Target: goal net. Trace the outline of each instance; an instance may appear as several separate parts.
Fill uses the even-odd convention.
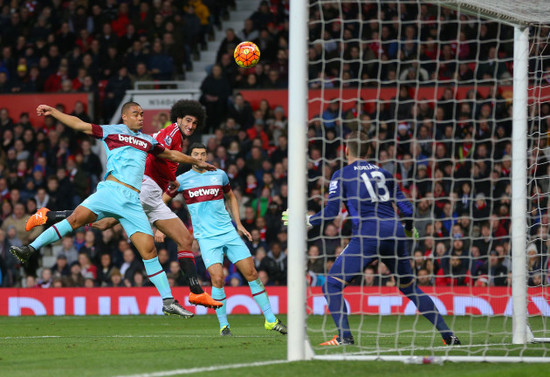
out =
[[[344,1],[310,0],[307,6],[291,4],[289,115],[289,192],[289,358],[417,360],[415,356],[440,357],[444,360],[485,361],[550,361],[550,321],[549,221],[550,161],[550,57],[549,33],[550,5],[544,1],[435,1]],[[412,219],[420,238],[406,240],[414,283],[429,295],[462,345],[445,346],[438,331],[398,289],[404,277],[392,274],[379,256],[344,289],[345,306],[355,344],[333,347],[319,345],[338,334],[323,292],[330,268],[352,238],[352,216],[343,205],[339,217],[326,220],[306,233],[301,224],[303,212],[316,213],[326,205],[333,173],[346,165],[345,144],[353,131],[367,132],[370,144],[367,160],[391,173],[399,187],[414,207]],[[369,192],[380,200],[385,187],[371,184]],[[307,17],[306,27],[297,22],[298,17]],[[303,144],[307,142],[307,156],[302,160]],[[305,315],[300,299],[305,291]],[[304,247],[308,258],[303,262]]]

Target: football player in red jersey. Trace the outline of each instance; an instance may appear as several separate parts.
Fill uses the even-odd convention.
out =
[[[165,234],[177,244],[178,252],[178,259],[182,272],[190,285],[189,303],[217,309],[222,306],[221,302],[213,300],[210,295],[203,290],[198,280],[193,252],[191,250],[193,237],[181,220],[162,200],[162,196],[172,182],[176,180],[176,172],[178,164],[155,156],[147,156],[146,166],[141,188],[140,201],[149,220],[160,232],[154,236],[157,241],[162,240]],[[192,136],[196,129],[204,124],[206,114],[200,102],[189,100],[180,100],[173,105],[170,112],[171,124],[153,135],[156,140],[167,149],[182,152],[184,139]],[[49,221],[57,222],[68,216],[72,211],[52,211],[42,208],[27,221],[27,231],[35,226],[42,225]],[[106,218],[92,225],[98,229],[103,230],[115,225],[118,220],[111,218]]]

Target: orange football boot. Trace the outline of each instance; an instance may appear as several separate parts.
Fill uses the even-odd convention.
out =
[[[319,344],[321,345],[319,346],[330,346],[349,345],[353,345],[354,343],[354,339],[353,337],[345,338],[340,338],[340,336],[336,335],[330,340]]]
[[[200,294],[195,294],[191,292],[190,291],[189,298],[189,303],[196,305],[200,305],[208,308],[217,309],[223,306],[223,303],[220,302],[213,299],[208,293],[204,292]]]
[[[45,207],[44,207],[42,208],[41,208],[27,220],[26,225],[26,231],[30,231],[33,228],[37,226],[44,225],[47,221],[47,214],[50,210]]]

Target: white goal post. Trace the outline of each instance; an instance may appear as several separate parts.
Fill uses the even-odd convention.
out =
[[[288,115],[289,149],[288,177],[289,187],[288,266],[288,343],[287,360],[292,361],[312,359],[337,360],[375,360],[406,361],[415,352],[414,345],[405,352],[386,353],[357,351],[350,353],[342,352],[316,355],[308,339],[306,305],[307,299],[306,268],[307,232],[304,222],[304,215],[307,210],[307,183],[308,123],[312,115],[308,113],[308,66],[310,1],[291,1],[290,8]],[[513,344],[524,345],[530,342],[547,342],[549,338],[534,338],[529,327],[527,295],[527,251],[528,237],[527,200],[531,194],[528,190],[528,130],[530,31],[531,25],[542,25],[550,22],[550,2],[542,0],[515,1],[511,0],[439,0],[432,1],[408,0],[407,2],[427,3],[454,9],[458,12],[514,26],[513,46],[513,93],[511,178],[512,196],[510,233],[512,256],[512,330],[511,339]],[[464,349],[456,354],[447,350],[436,354],[444,360],[462,362],[466,361],[515,362],[550,362],[549,352],[543,350],[541,356],[521,351],[516,355],[506,354],[502,356],[491,354],[489,345],[485,345],[484,351],[470,352]],[[319,4],[341,3],[337,1],[317,0]],[[433,346],[423,350],[432,355],[437,347]],[[332,322],[329,315],[325,322]],[[368,3],[384,2],[380,0]]]

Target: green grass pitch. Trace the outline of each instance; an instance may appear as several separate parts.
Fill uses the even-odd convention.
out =
[[[263,317],[250,315],[231,315],[230,320],[234,337],[220,338],[216,316],[208,315],[186,320],[172,317],[150,316],[29,317],[0,317],[0,376],[12,377],[23,376],[136,376],[149,377],[193,375],[198,376],[328,376],[480,376],[548,376],[548,364],[532,364],[446,363],[442,365],[407,365],[400,362],[315,361],[269,364],[255,367],[249,364],[286,359],[286,337],[263,329]],[[345,350],[351,352],[394,354],[395,347],[409,353],[413,343],[417,354],[446,353],[459,355],[476,354],[547,356],[550,352],[550,345],[536,344],[520,349],[510,344],[511,319],[474,319],[467,317],[456,317],[447,319],[466,345],[450,352],[444,347],[431,348],[433,330],[425,319],[413,316],[365,317],[351,316],[351,325],[360,345]],[[335,332],[329,318],[317,316],[308,319],[309,336],[313,345],[330,338]],[[531,323],[535,332],[542,337],[547,325],[540,319]],[[328,350],[316,348],[319,354],[343,352],[339,347]],[[474,345],[486,342],[492,345],[489,350]],[[246,364],[233,369],[234,364]],[[397,328],[400,336],[394,336]],[[474,333],[469,335],[470,326]]]

